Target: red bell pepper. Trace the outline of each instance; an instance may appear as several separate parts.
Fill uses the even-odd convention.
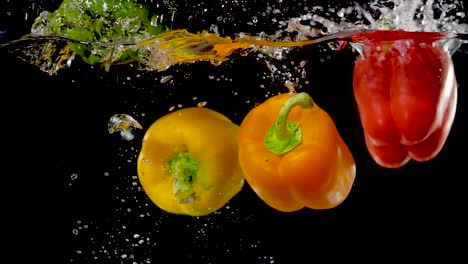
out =
[[[391,168],[398,168],[407,163],[411,158],[417,161],[426,161],[432,159],[440,152],[447,138],[455,116],[457,100],[457,87],[451,55],[441,47],[434,42],[440,34],[419,32],[413,35],[407,32],[397,31],[377,31],[369,34],[368,38],[362,34],[354,38],[363,41],[361,55],[355,63],[353,77],[353,88],[363,128],[367,148],[375,162],[384,167]]]

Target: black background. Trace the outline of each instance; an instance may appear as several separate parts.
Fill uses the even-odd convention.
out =
[[[244,56],[235,53],[228,62],[216,67],[206,62],[174,66],[163,72],[146,72],[129,65],[111,67],[110,72],[98,67],[92,68],[75,59],[71,68],[50,76],[4,50],[0,50],[1,103],[4,120],[2,132],[4,151],[3,191],[5,231],[11,233],[6,242],[19,248],[16,259],[30,258],[54,263],[335,263],[339,261],[383,263],[394,261],[449,259],[460,263],[468,261],[467,228],[466,151],[468,147],[467,77],[468,56],[465,46],[453,56],[458,85],[457,114],[449,137],[441,153],[428,163],[411,162],[402,168],[393,170],[381,168],[374,163],[366,150],[352,92],[352,69],[356,54],[348,49],[340,52],[326,51],[326,44],[294,49],[283,62],[267,59],[259,60],[257,52]],[[207,107],[221,112],[238,124],[251,108],[264,101],[266,93],[274,94],[287,91],[283,85],[287,72],[300,79],[301,90],[310,93],[314,99],[334,120],[340,133],[354,155],[357,167],[356,182],[349,197],[336,209],[321,211],[306,209],[291,213],[280,213],[266,206],[247,185],[219,212],[206,217],[197,218],[167,214],[154,206],[140,189],[136,174],[136,160],[145,129],[173,106],[189,107],[206,100]],[[322,4],[310,1],[238,1],[176,1],[177,10],[173,27],[196,32],[207,29],[214,23],[223,36],[232,36],[239,32],[259,33],[265,31],[271,33],[278,28],[269,20],[274,16],[281,20],[304,13],[302,7]],[[41,10],[56,10],[60,1],[39,1],[33,2],[1,0],[0,25],[7,32],[1,35],[2,43],[28,33],[33,20]],[[144,130],[136,130],[134,141],[125,141],[117,134],[107,134],[107,121],[116,113],[129,113],[142,124]],[[306,59],[306,79],[293,69],[290,61],[297,63]],[[285,69],[272,78],[265,60]],[[261,16],[268,5],[281,9],[282,14]],[[174,77],[163,85],[159,80],[168,74]],[[257,23],[250,23],[253,15],[258,17]]]

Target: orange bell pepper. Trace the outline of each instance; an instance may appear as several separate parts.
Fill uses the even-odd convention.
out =
[[[296,94],[281,94],[273,97],[251,110],[241,123],[239,133],[239,162],[248,183],[260,198],[271,207],[284,212],[291,212],[306,207],[314,209],[327,209],[335,207],[344,201],[350,192],[355,179],[356,169],[353,157],[347,146],[340,136],[333,121],[327,113],[314,103],[311,97],[306,92]]]

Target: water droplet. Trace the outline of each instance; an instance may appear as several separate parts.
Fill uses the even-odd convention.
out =
[[[164,84],[165,83],[166,83],[172,79],[173,77],[172,75],[169,75],[162,77],[160,81],[160,83]]]

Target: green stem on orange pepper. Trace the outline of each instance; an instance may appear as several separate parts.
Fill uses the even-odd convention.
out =
[[[302,142],[302,134],[300,125],[288,120],[287,117],[292,108],[297,105],[304,107],[312,107],[314,103],[310,95],[306,93],[301,92],[289,98],[279,112],[277,119],[273,125],[268,131],[265,137],[264,142],[265,147],[272,153],[280,155],[289,152]]]
[[[196,194],[192,187],[192,182],[194,181],[199,169],[199,164],[191,154],[187,152],[182,152],[184,153],[179,153],[173,156],[167,163],[170,175],[172,176],[173,184],[173,189],[176,200],[181,203],[184,204],[190,203],[194,201]]]

